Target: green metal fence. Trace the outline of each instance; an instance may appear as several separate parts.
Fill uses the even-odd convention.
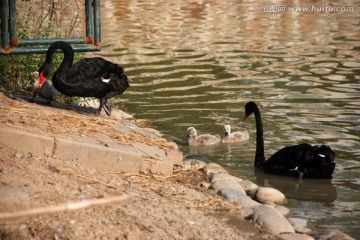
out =
[[[62,40],[74,44],[84,44],[80,45],[74,46],[74,51],[82,52],[93,51],[98,51],[100,46],[101,38],[100,11],[100,0],[85,0],[85,4],[79,6],[78,2],[71,0],[67,3],[63,0],[56,1],[56,4],[54,0],[28,0],[28,3],[26,11],[26,17],[28,18],[32,11],[40,14],[38,21],[31,22],[27,19],[24,24],[29,27],[32,24],[41,26],[44,21],[48,20],[48,26],[54,25],[51,21],[58,21],[52,16],[56,15],[60,19],[64,16],[73,14],[73,18],[77,18],[74,22],[79,22],[79,19],[85,18],[85,33],[80,33],[81,37],[72,36],[62,37],[64,36],[56,37],[26,38],[19,38],[18,34],[17,23],[21,21],[17,18],[17,14],[20,15],[16,8],[21,6],[27,1],[16,2],[16,0],[0,0],[1,38],[1,44],[0,55],[19,54],[25,54],[46,53],[48,45],[56,41]],[[72,6],[75,2],[76,13],[77,14],[71,13]],[[78,15],[78,11],[85,11],[85,16],[83,17]],[[44,6],[48,6],[48,11],[44,11]],[[60,1],[65,3],[58,7]],[[38,47],[45,44],[47,46]],[[58,33],[58,35],[63,35],[65,34]],[[59,9],[59,13],[55,12]]]

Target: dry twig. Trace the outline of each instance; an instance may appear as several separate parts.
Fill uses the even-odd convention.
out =
[[[130,198],[130,195],[126,194],[123,195],[108,197],[107,198],[95,199],[85,201],[77,202],[73,202],[57,205],[50,206],[39,208],[37,208],[26,210],[15,212],[0,213],[0,220],[13,218],[24,217],[42,214],[65,211],[70,211],[84,208],[89,207],[95,205],[100,205],[107,204],[115,202],[119,202],[124,201]]]

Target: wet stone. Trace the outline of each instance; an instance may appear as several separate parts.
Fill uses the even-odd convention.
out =
[[[281,205],[276,205],[275,208],[277,210],[284,216],[286,217],[287,216],[290,214],[290,210],[288,208]]]
[[[240,184],[247,194],[251,191],[258,188],[259,186],[252,182],[248,180],[243,180]]]
[[[215,174],[216,173],[227,173],[228,175],[228,171],[224,169],[221,165],[214,163],[210,163],[206,165],[204,169],[203,167],[203,171],[207,176],[211,176]]]
[[[204,168],[207,164],[206,162],[196,159],[185,159],[184,161],[183,170],[199,170]]]
[[[218,195],[219,194],[223,196],[228,200],[232,202],[235,202],[247,196],[246,195],[243,191],[237,189],[227,188],[223,188],[218,191]]]
[[[243,179],[236,177],[226,173],[216,173],[212,175],[211,180],[210,178],[211,183],[213,183],[217,181],[232,181],[237,182],[241,184],[241,183],[243,180]]]
[[[257,201],[261,203],[271,203],[278,204],[282,205],[287,203],[287,199],[283,193],[276,189],[268,187],[260,187],[251,192],[252,197]]]
[[[277,234],[276,237],[281,240],[314,240],[314,238],[310,236],[305,234],[293,233],[280,233],[282,234]]]
[[[277,234],[286,232],[290,232],[295,233],[295,230],[285,217],[274,208],[274,207],[267,204],[265,204],[260,206],[260,207],[256,209],[252,217],[253,221],[262,227],[274,234]]]
[[[246,195],[246,192],[244,191],[239,183],[239,182],[232,180],[220,180],[211,184],[210,189],[218,190],[227,189],[232,189],[240,192],[244,195]]]
[[[249,205],[245,205],[239,210],[239,214],[243,217],[246,218],[246,219],[251,217],[255,211],[261,204],[258,203],[258,205],[254,205],[250,206]]]
[[[336,230],[335,230],[333,231],[332,231],[326,235],[324,235],[320,236],[319,240],[355,240],[355,239],[344,233],[340,231]]]
[[[309,234],[315,230],[315,228],[308,220],[299,218],[288,218],[288,220],[291,224],[297,233],[302,233]]]

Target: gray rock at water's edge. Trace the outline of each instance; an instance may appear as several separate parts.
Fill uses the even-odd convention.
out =
[[[305,234],[293,233],[280,233],[282,234],[277,234],[276,237],[281,240],[314,240],[314,238],[310,236]]]
[[[276,204],[275,209],[279,211],[283,216],[288,217],[290,213],[290,210],[286,207],[281,205],[277,205]]]
[[[218,190],[225,189],[232,189],[242,193],[244,195],[246,195],[246,192],[244,191],[239,183],[239,182],[232,180],[220,180],[215,182],[210,185],[210,189]]]
[[[217,173],[225,173],[229,174],[227,170],[224,169],[221,165],[214,163],[210,163],[208,164],[203,168],[203,172],[209,177]]]
[[[247,219],[250,219],[255,211],[260,205],[261,207],[261,204],[255,201],[250,198],[249,199],[256,203],[258,204],[256,206],[255,204],[251,206],[247,205],[244,205],[244,206],[240,208],[239,213],[241,216]]]
[[[260,187],[251,191],[250,192],[250,196],[251,194],[252,198],[261,203],[271,203],[278,204],[282,205],[287,204],[287,199],[285,195],[278,190],[273,188],[267,187]]]
[[[205,156],[201,154],[193,154],[186,156],[184,160],[198,160],[203,162],[207,164],[211,163],[211,161]]]
[[[244,180],[240,183],[243,188],[248,195],[249,193],[249,192],[253,190],[258,188],[259,186],[249,180]]]
[[[336,230],[335,230],[333,231],[332,231],[326,235],[324,235],[320,236],[319,240],[355,240],[355,239],[344,233],[340,231]]]
[[[272,206],[267,204],[264,204],[257,208],[254,213],[252,217],[253,221],[262,227],[274,234],[277,234],[286,232],[295,233],[295,230],[285,217],[280,213]]]
[[[183,166],[183,170],[199,170],[204,168],[204,167],[208,164],[200,160],[196,159],[186,159],[185,161],[184,159]]]
[[[236,203],[242,206],[253,207],[257,207],[261,204],[253,200],[249,197],[242,191],[237,190],[237,189],[226,188],[224,189],[220,189],[217,193],[223,196],[228,200],[232,202]],[[244,215],[242,214],[241,214],[242,216]]]
[[[223,196],[228,200],[232,202],[235,202],[242,198],[246,197],[246,196],[245,192],[237,189],[229,188],[222,188],[217,192],[218,194]]]
[[[233,181],[237,182],[241,184],[241,183],[243,180],[243,179],[236,177],[226,173],[216,173],[212,175],[210,179],[210,182],[213,183],[217,181]]]
[[[315,226],[308,221],[309,220],[298,218],[288,218],[288,220],[291,224],[297,233],[300,233],[309,234],[315,230]]]

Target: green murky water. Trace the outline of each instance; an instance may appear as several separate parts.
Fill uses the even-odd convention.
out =
[[[131,86],[117,101],[120,107],[125,107],[138,118],[150,119],[159,131],[185,139],[187,126],[195,126],[200,133],[222,133],[223,124],[231,124],[234,130],[248,129],[250,133],[250,140],[242,144],[224,145],[196,149],[182,146],[184,153],[203,153],[212,161],[222,164],[235,175],[245,177],[262,185],[275,187],[284,192],[290,200],[289,206],[296,216],[307,218],[324,230],[338,229],[354,237],[360,236],[360,52],[360,3],[356,1],[304,1],[303,5],[298,1],[283,1],[286,10],[271,13],[267,10],[272,1],[236,0],[223,1],[205,0],[170,1],[138,1],[102,0],[102,41],[104,46],[100,55],[124,66],[131,81]],[[262,110],[265,138],[265,152],[267,157],[284,146],[306,142],[314,144],[328,144],[335,150],[338,163],[332,181],[304,179],[301,183],[296,179],[265,174],[254,170],[253,159],[255,152],[255,127],[254,118],[247,123],[243,123],[244,105],[249,100],[256,101]],[[354,11],[344,12],[289,12],[288,6],[352,6]]]

